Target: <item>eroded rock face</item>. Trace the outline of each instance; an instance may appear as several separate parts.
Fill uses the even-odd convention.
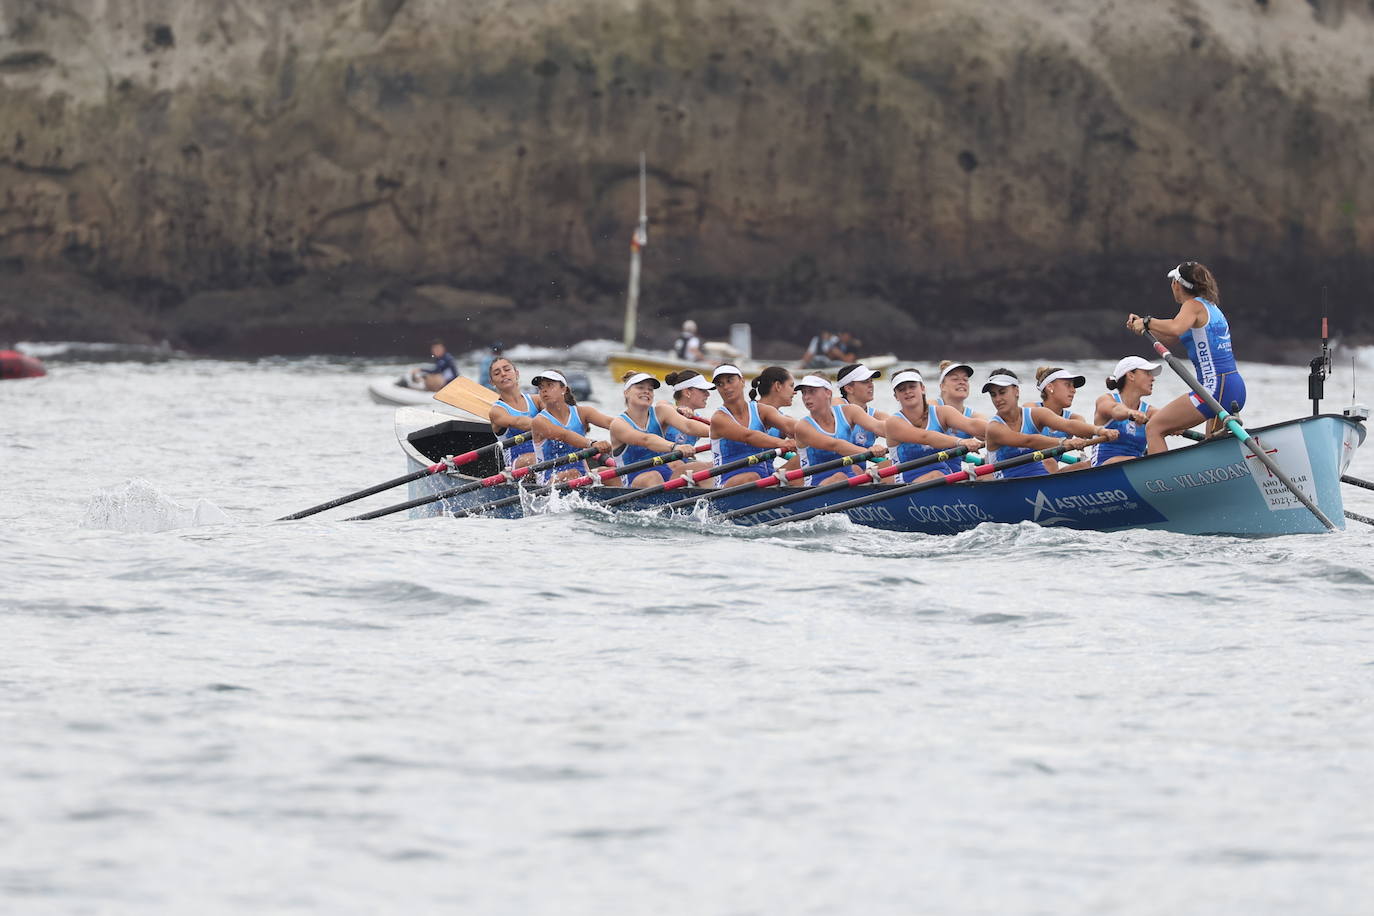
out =
[[[1008,352],[1052,340],[1065,351],[1122,348],[1121,313],[1169,309],[1162,273],[1185,256],[1212,262],[1237,323],[1256,337],[1296,335],[1327,287],[1337,325],[1356,330],[1374,270],[1374,3],[1191,3],[821,0],[730,7],[707,0],[466,0],[239,0],[224,4],[107,0],[84,13],[44,0],[3,0],[0,41],[0,278],[62,270],[135,304],[154,328],[205,349],[314,349],[314,331],[366,349],[379,326],[422,336],[457,321],[476,338],[567,340],[617,331],[642,148],[649,159],[651,242],[644,265],[647,336],[691,313],[706,329],[744,318],[765,338],[805,340],[816,322],[848,325],[909,352]],[[50,304],[0,295],[0,336],[49,319]]]

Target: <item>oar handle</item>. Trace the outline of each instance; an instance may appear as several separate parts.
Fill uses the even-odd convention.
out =
[[[598,482],[603,482],[651,468],[658,467],[678,461],[710,448],[709,442],[689,448],[681,448],[630,464],[623,467],[612,467],[592,474],[570,479],[558,485],[562,488],[571,489]]]
[[[608,507],[620,505],[658,492],[675,489],[721,475],[730,471],[770,461],[779,456],[777,449],[767,449],[762,452],[716,466],[695,472],[689,476],[681,476],[650,487],[638,489],[631,493],[620,495],[605,501],[603,505]],[[781,457],[788,458],[792,457],[793,453],[789,452]]]
[[[779,484],[784,480],[794,480],[806,475],[832,470],[869,460],[873,457],[870,451],[834,459],[814,465],[786,471],[776,471],[755,481],[707,491],[656,507],[660,511],[672,511],[700,501],[713,501],[746,490],[765,488]]]

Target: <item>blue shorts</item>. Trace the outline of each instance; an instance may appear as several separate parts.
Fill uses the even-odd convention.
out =
[[[1221,375],[1211,393],[1219,404],[1229,413],[1239,413],[1245,406],[1247,393],[1244,379],[1236,370]],[[1193,405],[1205,419],[1213,419],[1217,414],[1197,395],[1191,392],[1188,396]]]
[[[732,479],[744,474],[757,474],[760,479],[771,475],[774,473],[772,468],[761,464],[754,466],[738,468],[720,475],[719,478],[719,486],[723,488],[730,485]]]
[[[624,480],[624,486],[631,486],[633,480],[637,479],[644,474],[656,474],[660,476],[660,483],[666,483],[672,476],[672,468],[665,466],[653,466],[655,467],[646,468],[636,472],[631,472]]]

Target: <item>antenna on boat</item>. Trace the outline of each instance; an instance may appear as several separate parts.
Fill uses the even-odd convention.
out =
[[[1324,396],[1324,382],[1331,369],[1326,296],[1327,288],[1323,285],[1323,315],[1321,324],[1322,349],[1320,355],[1311,359],[1308,383],[1309,397],[1312,401],[1312,416],[1317,416],[1320,412],[1320,402]]]
[[[633,349],[637,330],[637,306],[639,294],[641,255],[642,250],[647,244],[647,198],[645,153],[641,151],[639,161],[639,190],[640,194],[639,221],[631,240],[631,261],[624,327],[624,346],[627,351]]]

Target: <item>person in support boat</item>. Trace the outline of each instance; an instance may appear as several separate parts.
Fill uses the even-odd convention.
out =
[[[807,375],[795,387],[801,391],[803,403],[808,412],[795,426],[796,443],[806,449],[802,464],[809,466],[868,451],[880,458],[887,453],[886,445],[876,444],[860,446],[853,441],[852,428],[859,424],[873,435],[873,441],[884,432],[884,422],[877,420],[856,405],[847,403],[833,404],[833,387],[827,380],[814,375]],[[838,481],[862,473],[862,463],[806,476],[805,485],[814,486]]]
[[[902,369],[892,377],[892,387],[900,409],[886,421],[886,435],[890,444],[896,444],[896,460],[899,464],[918,459],[947,448],[967,446],[972,452],[982,448],[987,422],[967,416],[953,406],[927,400],[923,378],[916,369]],[[899,475],[899,482],[907,483],[934,478],[960,470],[960,459],[950,459],[933,465],[908,470]]]
[[[1091,425],[1083,421],[1070,419],[1041,405],[1019,405],[1020,381],[1009,369],[996,369],[981,390],[990,395],[996,412],[986,425],[986,442],[992,461],[1000,462],[1038,450],[1067,444],[1071,448],[1082,448],[1090,437],[1100,436],[1112,441],[1117,438],[1117,431]],[[997,471],[997,479],[1042,476],[1050,473],[1044,462],[1036,461]],[[1063,440],[1043,433],[1045,427],[1067,433],[1070,437]]]
[[[881,377],[881,371],[869,369],[860,362],[845,366],[838,372],[835,388],[839,393],[842,403],[854,406],[881,425],[885,423],[889,415],[870,406],[875,397],[875,385],[873,379]],[[875,432],[870,428],[858,423],[851,423],[849,441],[865,449],[875,444],[882,431]]]
[[[1086,378],[1059,367],[1039,367],[1036,373],[1037,387],[1040,393],[1040,405],[1058,413],[1065,418],[1083,421],[1084,417],[1072,411],[1072,406],[1077,390],[1086,383]],[[1055,459],[1046,459],[1046,466],[1050,473],[1086,467],[1086,463],[1059,462]],[[1046,426],[1040,429],[1041,434],[1063,439],[1069,437],[1066,432]]]
[[[789,372],[781,367],[771,366],[764,369],[752,384],[747,398],[743,375],[736,366],[725,364],[713,370],[712,379],[723,402],[711,416],[712,463],[717,467],[773,448],[780,452],[797,451],[797,443],[791,438],[795,421],[781,413],[778,407],[791,403],[796,388]],[[770,463],[762,466],[737,468],[720,476],[719,487],[755,482],[773,471]]]
[[[591,424],[608,430],[613,419],[596,408],[578,405],[564,376],[557,371],[546,370],[532,378],[544,407],[535,417],[532,424],[537,457],[540,462],[566,455],[594,445],[599,447],[603,456],[610,455],[611,443],[606,440],[592,440],[587,436]],[[588,465],[584,461],[540,471],[541,482],[546,484],[588,474]]]
[[[705,360],[696,322],[689,319],[684,321],[679,335],[673,345],[673,353],[679,359],[695,362],[701,362]]]
[[[431,341],[431,355],[434,360],[433,364],[417,368],[410,373],[410,381],[413,386],[432,391],[439,391],[459,375],[455,359],[447,350],[442,340],[437,338]]]
[[[1106,381],[1107,392],[1097,398],[1095,418],[1098,424],[1117,430],[1118,438],[1113,442],[1098,444],[1092,462],[1093,467],[1143,457],[1147,450],[1146,427],[1148,420],[1157,410],[1144,399],[1152,392],[1155,380],[1162,370],[1162,364],[1148,361],[1138,356],[1129,356],[1119,361]]]
[[[661,386],[659,380],[648,373],[628,372],[623,377],[623,390],[626,409],[611,422],[610,430],[613,447],[621,450],[616,460],[619,466],[629,465],[676,449],[679,444],[666,435],[669,429],[676,430],[692,442],[709,434],[709,427],[705,422],[685,418],[673,407],[665,403],[654,404],[654,391]],[[634,474],[631,479],[620,479],[620,485],[636,488],[648,487],[667,481],[680,466],[681,461],[668,465],[657,466]]]
[[[499,395],[487,415],[494,433],[499,440],[521,432],[531,432],[534,419],[543,408],[543,403],[538,397],[523,393],[520,387],[518,370],[508,358],[501,356],[495,359],[489,367],[487,380]],[[536,463],[534,442],[528,439],[524,442],[501,450],[505,468],[512,469]]]
[[[1172,337],[1182,339],[1198,381],[1228,413],[1238,414],[1246,402],[1246,385],[1237,367],[1228,321],[1219,306],[1220,296],[1216,278],[1206,266],[1196,261],[1184,261],[1168,273],[1173,297],[1180,309],[1173,319],[1130,314],[1126,322],[1128,329],[1140,333],[1149,330],[1167,345]],[[1209,433],[1221,430],[1213,412],[1196,394],[1189,392],[1159,408],[1150,418],[1146,425],[1147,453],[1152,454],[1167,450],[1166,436],[1181,432],[1207,420],[1213,420]]]
[[[685,369],[667,374],[665,383],[673,389],[673,404],[667,405],[689,420],[698,421],[705,425],[709,436],[709,417],[703,418],[696,413],[705,408],[711,391],[716,387],[696,369]],[[664,436],[676,445],[694,445],[696,440],[673,425],[664,430]],[[681,474],[689,474],[709,468],[709,461],[692,460],[681,463],[677,471]]]

